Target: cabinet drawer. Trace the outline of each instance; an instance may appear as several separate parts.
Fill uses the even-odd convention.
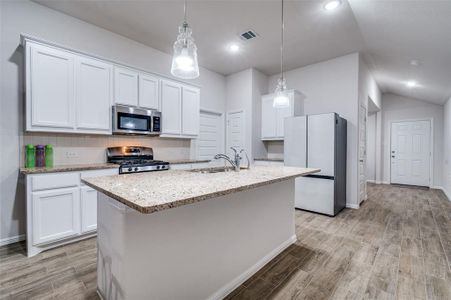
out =
[[[117,175],[118,173],[118,169],[104,169],[102,170],[97,170],[87,171],[81,172],[81,176],[80,174],[81,179],[86,178],[94,177],[107,176]],[[82,185],[85,185],[83,184],[85,183],[81,182]]]
[[[32,177],[32,190],[35,191],[61,188],[78,186],[80,181],[79,178],[79,173],[53,173],[55,174],[50,174],[36,175]]]

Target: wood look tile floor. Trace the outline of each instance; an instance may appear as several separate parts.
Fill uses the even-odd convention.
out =
[[[451,299],[451,204],[441,191],[383,185],[368,185],[369,198],[359,210],[346,209],[334,218],[296,210],[296,230],[298,241],[280,254],[256,274],[225,298],[230,299]],[[24,242],[0,248],[0,299],[98,299],[96,292],[96,239],[90,239],[48,251],[31,258],[26,258]]]

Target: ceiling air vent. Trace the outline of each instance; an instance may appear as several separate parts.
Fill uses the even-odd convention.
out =
[[[241,39],[246,40],[250,40],[257,37],[258,35],[258,34],[251,30],[248,30],[240,34]]]

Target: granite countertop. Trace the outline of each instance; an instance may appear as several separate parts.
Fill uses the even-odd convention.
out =
[[[284,162],[284,159],[282,158],[255,158],[254,161],[267,161],[280,162]]]
[[[165,160],[171,164],[183,164],[200,163],[207,163],[211,162],[211,160],[207,160],[189,159],[181,159],[177,160]]]
[[[195,172],[187,170],[139,173],[81,179],[85,184],[126,205],[142,213],[151,213],[197,202],[212,198],[294,178],[300,176],[321,171],[319,169],[278,166],[256,166],[248,170],[242,170],[238,173],[233,171],[228,172],[208,173]]]
[[[25,174],[33,174],[48,173],[65,172],[82,171],[93,170],[108,169],[112,169],[119,168],[119,165],[115,164],[107,163],[94,163],[92,164],[84,164],[62,165],[58,165],[51,167],[47,167],[25,168],[20,168],[20,173]]]

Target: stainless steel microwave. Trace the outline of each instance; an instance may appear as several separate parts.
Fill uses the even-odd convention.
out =
[[[132,107],[133,106],[118,105],[114,105],[112,111],[112,128],[113,134],[145,135],[159,135],[161,131],[161,112],[154,110]]]

